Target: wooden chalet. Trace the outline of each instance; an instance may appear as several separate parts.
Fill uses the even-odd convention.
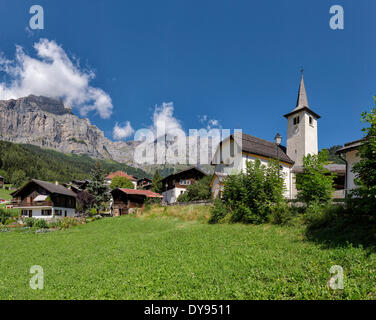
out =
[[[168,176],[162,179],[163,201],[167,203],[172,203],[176,202],[178,197],[185,192],[187,187],[192,184],[196,181],[201,179],[207,175],[207,173],[200,169],[196,167],[192,167]]]
[[[58,217],[70,217],[75,216],[76,208],[76,194],[70,190],[61,185],[33,179],[25,185],[11,194],[13,198],[12,203],[13,208],[21,209],[21,213],[23,216],[47,219]]]
[[[151,199],[162,198],[160,194],[153,192],[149,190],[138,190],[132,189],[118,188],[111,191],[112,199],[113,197],[112,203],[111,212],[113,216],[118,216],[130,213],[131,209],[138,208],[142,208],[144,205],[146,199],[151,198]]]

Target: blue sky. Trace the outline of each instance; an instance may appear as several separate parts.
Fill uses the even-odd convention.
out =
[[[90,86],[101,89],[111,98],[113,109],[110,117],[104,120],[95,112],[88,112],[89,119],[111,138],[115,123],[124,125],[128,120],[134,129],[152,126],[154,106],[167,102],[174,102],[174,115],[185,129],[202,127],[199,116],[217,120],[223,128],[240,128],[246,133],[270,140],[279,132],[286,138],[287,123],[283,115],[295,107],[300,75],[299,66],[304,65],[304,76],[310,107],[323,117],[319,121],[319,149],[357,139],[361,136],[360,112],[371,108],[376,91],[374,85],[376,44],[373,39],[376,22],[374,18],[376,4],[374,0],[321,1],[298,0],[252,1],[193,0],[151,1],[68,1],[21,1],[0,0],[0,53],[9,60],[14,59],[16,44],[21,46],[28,57],[37,57],[33,45],[42,38],[56,42],[72,60],[79,59],[80,70],[92,70],[96,77],[90,81]],[[329,8],[336,3],[342,5],[345,12],[345,30],[334,31],[329,28]],[[36,4],[43,6],[45,30],[28,31],[30,6]],[[9,77],[0,73],[0,81],[10,81]]]

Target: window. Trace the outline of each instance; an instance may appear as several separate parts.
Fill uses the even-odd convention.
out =
[[[21,215],[24,216],[28,216],[29,214],[29,210],[21,210]]]
[[[55,216],[62,216],[62,210],[58,209],[56,210],[55,211]]]
[[[181,184],[179,185],[190,185],[191,183],[192,182],[188,179],[185,180],[181,179],[179,183]]]
[[[300,119],[299,115],[297,118],[296,116],[293,120],[293,124],[295,125],[299,124]]]
[[[309,120],[309,124],[312,125],[313,125],[313,119],[310,115]]]
[[[44,216],[48,216],[52,215],[52,210],[50,209],[42,209],[41,211],[41,215]]]

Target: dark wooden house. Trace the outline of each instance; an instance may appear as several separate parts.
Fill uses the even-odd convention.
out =
[[[0,176],[0,188],[3,188],[4,186],[4,177]]]
[[[168,176],[162,179],[163,201],[167,203],[172,203],[176,202],[178,197],[185,192],[187,187],[192,184],[196,181],[201,179],[207,175],[207,173],[200,169],[196,167],[192,167],[187,169],[186,169],[176,173]]]
[[[113,216],[118,216],[130,213],[131,209],[143,207],[145,202],[147,198],[155,199],[158,198],[163,198],[160,194],[153,192],[149,190],[138,190],[132,189],[118,188],[111,191],[112,197],[112,203],[111,212]]]
[[[21,212],[23,216],[49,219],[47,218],[75,216],[76,209],[76,197],[75,193],[61,185],[33,179],[22,187],[11,194],[13,198],[12,203],[13,207],[21,209]]]
[[[147,178],[142,178],[137,181],[137,189],[150,190],[152,189],[152,180],[151,180]]]

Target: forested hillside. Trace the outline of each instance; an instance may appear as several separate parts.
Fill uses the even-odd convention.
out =
[[[31,145],[9,143],[11,142],[0,141],[0,175],[4,177],[6,182],[18,185],[29,178],[34,178],[49,181],[67,182],[73,179],[84,179],[89,177],[90,171],[97,160],[92,158],[87,155],[81,155],[67,154],[48,149],[43,149],[39,147]],[[139,178],[150,177],[150,175],[141,170],[110,160],[99,160],[106,172],[112,172],[117,170],[121,170]]]

